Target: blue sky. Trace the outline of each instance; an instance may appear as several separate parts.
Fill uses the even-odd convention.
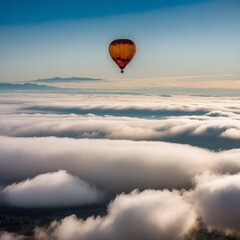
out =
[[[19,1],[1,1],[0,28],[0,82],[19,81],[58,76],[67,77],[73,76],[105,78],[110,79],[154,79],[168,77],[201,76],[210,76],[209,81],[216,81],[221,77],[221,84],[225,80],[228,85],[239,80],[240,58],[240,1],[234,0],[183,1],[177,0],[169,1],[130,1],[124,0],[120,3],[112,0],[92,1],[29,1],[25,0]],[[137,53],[134,59],[128,66],[124,75],[120,74],[118,69],[108,55],[108,45],[114,38],[130,38],[137,43]],[[175,86],[173,81],[170,86]]]
[[[166,8],[201,2],[208,2],[211,0],[148,0],[150,1],[142,0],[123,0],[119,1],[113,0],[97,0],[93,1],[73,0],[67,1],[69,0],[38,0],[34,1],[30,0],[1,0],[1,7],[0,23],[1,25],[16,24],[36,23],[60,20],[73,19],[79,19],[87,17],[97,17],[108,16],[118,14],[123,14],[135,12],[143,12],[157,9],[162,8]]]

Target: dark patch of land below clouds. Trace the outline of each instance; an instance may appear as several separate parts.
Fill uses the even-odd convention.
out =
[[[91,216],[103,216],[107,214],[107,207],[108,203],[102,203],[104,204],[99,204],[82,206],[57,208],[23,208],[4,206],[0,206],[0,230],[4,231],[11,232],[18,234],[22,234],[30,236],[33,230],[36,226],[45,226],[56,220],[60,220],[70,215],[75,214],[79,218],[86,219]]]

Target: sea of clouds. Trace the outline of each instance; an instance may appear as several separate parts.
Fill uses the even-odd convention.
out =
[[[172,240],[187,239],[193,231],[198,229],[202,221],[210,231],[217,230],[229,236],[240,237],[240,102],[238,97],[177,96],[117,95],[97,95],[22,93],[9,94],[1,92],[0,100],[0,202],[2,206],[30,208],[47,208],[81,206],[107,203],[107,212],[106,216],[89,216],[86,220],[73,215],[67,216],[61,220],[57,220],[44,227],[36,226],[31,237],[35,239],[78,240],[92,240],[155,239]],[[25,239],[31,238],[2,230],[0,240]]]

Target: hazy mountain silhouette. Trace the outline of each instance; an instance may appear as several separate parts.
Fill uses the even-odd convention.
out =
[[[0,83],[0,91],[3,90],[46,90],[44,91],[49,90],[57,90],[60,88],[56,87],[49,86],[43,85],[41,85],[29,83],[17,84],[19,83]]]
[[[70,82],[83,82],[100,81],[107,81],[103,79],[91,78],[74,77],[65,78],[59,77],[54,77],[56,78],[52,78],[40,79],[34,80],[31,82],[44,82],[53,83]]]

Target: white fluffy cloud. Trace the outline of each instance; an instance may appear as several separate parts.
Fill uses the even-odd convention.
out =
[[[222,137],[235,139],[240,140],[240,129],[236,128],[238,129],[234,128],[230,128],[228,129],[221,134]]]
[[[8,112],[22,113],[30,111],[32,113],[40,112],[65,113],[74,113],[75,110],[81,113],[81,110],[98,111],[102,110],[102,114],[108,114],[107,111],[112,110],[120,113],[120,111],[131,114],[131,112],[127,112],[124,110],[136,110],[141,112],[148,111],[148,117],[152,115],[156,112],[161,111],[164,115],[174,113],[174,111],[180,113],[176,116],[181,116],[183,112],[187,115],[194,115],[194,113],[202,115],[205,113],[210,116],[237,117],[240,112],[238,97],[223,97],[179,96],[164,97],[151,95],[129,95],[100,94],[96,95],[92,94],[88,95],[74,94],[49,94],[45,93],[39,94],[30,93],[26,94],[16,93],[2,93],[0,97],[0,103],[5,106],[10,110],[4,109]]]
[[[181,117],[155,120],[151,119],[143,119],[124,117],[117,117],[109,116],[101,117],[93,115],[84,116],[69,115],[71,116],[63,115],[42,115],[44,114],[29,115],[25,114],[20,116],[16,115],[11,117],[7,116],[3,117],[0,123],[0,135],[23,137],[29,137],[54,136],[61,137],[84,138],[101,138],[116,139],[139,140],[153,140],[183,136],[214,136],[218,137],[235,138],[239,136],[240,126],[239,119],[231,119],[223,117],[217,118],[213,118],[205,116],[197,117],[191,117],[187,116]],[[235,131],[235,136],[225,133],[225,131]]]
[[[95,184],[98,188],[115,193],[120,193],[124,191],[130,191],[136,188],[144,189],[148,188],[159,189],[168,188],[173,189],[188,188],[192,187],[192,180],[196,174],[200,174],[207,170],[235,173],[240,170],[240,161],[239,163],[240,150],[238,149],[215,153],[210,151],[199,148],[186,145],[162,142],[156,142],[116,140],[74,139],[49,137],[43,138],[20,138],[0,137],[0,180],[2,184],[7,184],[22,181],[30,177],[45,173],[57,171],[63,169],[85,181]]]
[[[240,174],[232,175],[226,175],[224,176],[211,174],[207,173],[202,175],[197,178],[197,186],[194,192],[195,203],[196,203],[199,213],[202,218],[204,223],[211,227],[217,228],[224,231],[229,231],[236,232],[240,234],[240,194]]]
[[[45,236],[46,239],[69,240],[121,240],[125,239],[146,240],[144,239],[155,240],[159,239],[166,240],[176,240],[183,239],[188,232],[193,229],[196,223],[196,214],[191,205],[187,203],[177,191],[169,192],[168,190],[160,191],[147,190],[141,193],[135,191],[127,195],[123,194],[117,197],[109,206],[108,213],[105,217],[89,218],[85,221],[78,219],[73,215],[66,218],[59,222],[52,223],[49,229],[36,229],[35,233],[36,239],[39,236]]]
[[[55,207],[72,206],[79,205],[90,204],[98,202],[102,200],[103,194],[93,186],[86,182],[76,177],[70,175],[65,171],[62,170],[57,172],[51,173],[42,174],[33,178],[34,179],[28,179],[22,182],[13,184],[4,188],[2,192],[4,199],[9,206],[26,207]]]
[[[214,163],[215,154],[205,150],[184,145],[160,142],[140,142],[117,140],[78,139],[58,138],[51,137],[43,138],[18,138],[0,137],[0,181],[4,184],[23,180],[29,177],[33,177],[39,174],[56,171],[63,169],[74,175],[86,181],[94,184],[102,189],[117,193],[124,191],[129,191],[138,188],[142,189],[151,188],[177,188],[190,187],[192,178],[195,174],[200,173]],[[176,176],[170,178],[169,176]]]
[[[131,239],[142,240],[148,239],[151,240],[159,239],[168,240],[186,239],[189,233],[198,228],[198,218],[200,217],[207,227],[228,233],[240,234],[239,222],[240,210],[239,206],[240,196],[240,174],[232,175],[217,175],[207,172],[197,177],[196,188],[192,190],[182,192],[174,190],[146,190],[142,192],[136,190],[128,194],[124,194],[118,195],[108,207],[108,211],[106,216],[90,217],[86,220],[78,219],[75,215],[69,216],[59,221],[54,221],[47,227],[37,227],[34,231],[34,239],[39,240],[66,240],[113,240]],[[18,236],[3,232],[1,236],[9,237],[4,239],[13,239]],[[22,239],[20,235],[17,239]]]

